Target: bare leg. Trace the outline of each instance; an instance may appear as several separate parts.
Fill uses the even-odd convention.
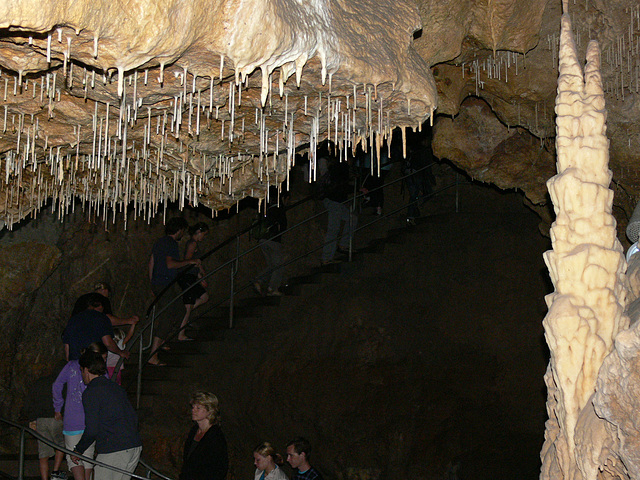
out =
[[[92,467],[91,469],[85,469],[85,480],[91,480],[93,472],[94,471]]]
[[[53,471],[60,471],[61,465],[65,455],[63,451],[56,450],[55,453],[53,467]]]
[[[41,478],[43,480],[49,480],[49,459],[50,458],[47,457],[43,458],[39,458],[39,467]]]
[[[209,297],[207,292],[206,292],[200,296],[196,301],[193,307],[194,309],[205,303],[209,300]]]
[[[154,365],[165,365],[159,360],[158,356],[157,351],[161,346],[164,342],[164,340],[159,337],[155,336],[154,336],[152,344],[151,349],[156,352],[152,356],[148,361],[149,364]]]
[[[72,466],[71,470],[74,480],[85,480],[85,469],[83,465],[77,465],[73,467]]]
[[[187,324],[189,320],[190,314],[194,307],[194,305],[185,305],[186,312],[181,323],[180,327],[180,331],[178,335],[178,340],[181,341],[189,340],[190,338],[186,336],[184,328]],[[197,302],[196,300],[196,306],[197,304],[198,300]]]

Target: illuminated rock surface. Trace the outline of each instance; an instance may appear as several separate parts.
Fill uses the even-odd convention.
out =
[[[600,72],[600,52],[597,42],[590,42],[587,52],[587,63],[583,73],[577,54],[568,13],[563,16],[560,43],[558,93],[556,104],[558,174],[547,182],[557,217],[551,228],[552,250],[544,255],[556,291],[546,297],[549,311],[543,323],[551,358],[545,379],[548,390],[547,410],[549,414],[542,453],[542,479],[595,479],[606,463],[611,464],[616,454],[610,450],[605,423],[594,415],[592,397],[595,392],[606,405],[612,396],[601,384],[596,392],[596,379],[606,356],[612,351],[615,337],[630,324],[628,317],[623,314],[626,298],[626,284],[623,274],[626,265],[616,233],[616,222],[612,215],[613,192],[608,189],[612,173],[608,170],[608,141],[606,137],[606,112]]]
[[[420,0],[416,2],[314,1],[118,2],[9,1],[0,3],[0,220],[10,227],[52,199],[59,217],[76,207],[114,219],[126,205],[134,205],[136,216],[147,218],[164,212],[168,199],[183,206],[203,204],[215,211],[232,206],[246,196],[264,197],[266,186],[286,181],[295,148],[310,148],[327,137],[336,140],[343,153],[361,143],[376,149],[395,126],[414,128],[427,121],[437,106],[433,143],[436,155],[450,160],[476,179],[505,188],[520,188],[533,206],[545,207],[544,182],[553,172],[557,152],[559,176],[549,184],[558,217],[552,232],[554,251],[546,256],[557,291],[545,325],[553,356],[548,376],[550,417],[542,473],[549,478],[593,478],[600,468],[608,475],[637,477],[635,401],[635,326],[614,339],[627,323],[621,277],[624,268],[614,212],[623,223],[640,195],[638,127],[640,8],[633,3],[580,0],[570,4],[576,44],[566,93],[559,94],[559,138],[555,138],[554,101],[558,69],[560,2],[515,0],[501,2]],[[599,67],[602,89],[580,91],[584,54],[588,39],[598,39],[602,52]],[[37,267],[38,275],[13,292],[32,291],[55,263],[56,252],[51,250]],[[585,102],[594,107],[580,122],[562,123],[583,113]],[[580,148],[580,166],[567,152]],[[637,302],[637,286],[631,277],[630,287]],[[604,131],[604,101],[609,129]]]
[[[377,149],[396,125],[419,127],[436,107],[435,85],[428,65],[413,49],[412,34],[421,24],[416,7],[408,0],[379,2],[217,1],[91,1],[67,3],[52,1],[11,1],[0,4],[0,95],[4,109],[0,108],[0,151],[3,155],[0,214],[10,226],[53,197],[62,215],[76,194],[88,208],[105,212],[133,203],[141,216],[153,215],[166,200],[195,205],[202,203],[215,211],[232,205],[246,196],[263,197],[266,186],[286,181],[298,145],[313,145],[328,137],[335,141],[343,154],[367,141]]]

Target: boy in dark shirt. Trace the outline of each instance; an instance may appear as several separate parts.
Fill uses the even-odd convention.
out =
[[[106,370],[106,364],[103,356],[98,353],[88,350],[81,355],[79,362],[82,372],[83,382],[88,386],[83,393],[83,403],[85,414],[85,428],[82,437],[76,446],[75,451],[80,454],[84,453],[95,440],[96,460],[132,473],[137,465],[142,449],[142,444],[138,431],[138,421],[137,416],[122,387],[111,381],[105,376]],[[111,477],[112,471],[97,465],[94,469],[95,480],[100,480]],[[79,463],[78,457],[72,456],[72,462]]]
[[[293,468],[297,470],[291,480],[323,480],[323,478],[319,472],[309,464],[309,456],[311,451],[311,447],[309,441],[302,437],[298,437],[287,444],[287,461],[291,466]]]

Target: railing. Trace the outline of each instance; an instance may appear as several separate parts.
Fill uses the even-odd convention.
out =
[[[204,259],[235,241],[236,245],[236,255],[209,272],[192,285],[172,298],[159,312],[155,310],[160,297],[166,294],[177,281],[178,277],[161,292],[148,309],[147,314],[148,321],[140,328],[128,346],[139,342],[136,394],[136,408],[139,408],[142,382],[142,370],[148,361],[159,349],[149,352],[143,360],[143,351],[150,349],[155,321],[162,314],[176,301],[181,301],[183,293],[196,286],[199,282],[208,278],[226,268],[230,268],[230,294],[199,313],[197,317],[191,318],[185,326],[176,330],[163,341],[167,342],[174,338],[185,328],[217,307],[229,301],[229,328],[233,328],[233,312],[235,295],[254,285],[252,280],[236,288],[235,277],[240,259],[260,248],[259,244],[240,252],[239,243],[241,236],[249,232],[253,226],[250,225],[235,235],[228,238],[199,258]],[[369,227],[394,215],[408,208],[409,206],[425,200],[456,186],[456,213],[458,209],[458,189],[459,185],[470,182],[460,182],[457,173],[455,182],[405,204],[394,210],[378,217],[373,221],[354,229],[354,233]],[[324,243],[314,248],[309,250],[274,267],[271,271],[287,266],[311,255],[324,247]],[[402,176],[375,189],[369,190],[367,194],[400,182],[411,176],[422,173],[435,163],[431,163],[415,172]],[[303,220],[282,232],[274,235],[271,239],[299,228],[317,218],[326,214],[325,210]],[[343,204],[351,204],[350,209],[353,214],[358,201],[366,195],[354,193],[354,197]],[[287,211],[315,197],[310,195],[286,209]],[[146,331],[149,331],[149,343],[145,348],[143,339]],[[353,246],[350,241],[348,257],[350,262],[352,258]],[[124,361],[122,357],[116,367],[116,373]],[[336,239],[337,242],[346,233]],[[114,372],[113,379],[118,375]],[[353,190],[358,190],[356,185]]]
[[[28,427],[4,418],[0,416],[0,421],[20,430],[18,466],[18,473],[17,480],[24,480],[25,445],[26,435],[27,433],[39,441],[43,442],[55,449],[76,457],[82,460],[140,480],[151,480],[150,474],[152,474],[164,480],[172,480],[171,478],[164,475],[146,463],[140,458],[139,463],[148,471],[145,477],[98,461],[92,458],[85,456],[61,446],[44,437],[35,431]]]

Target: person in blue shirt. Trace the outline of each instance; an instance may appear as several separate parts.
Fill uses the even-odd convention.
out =
[[[129,359],[129,352],[119,348],[113,339],[113,328],[110,320],[103,312],[103,304],[98,293],[92,293],[87,300],[87,309],[71,317],[63,333],[62,339],[64,344],[65,350],[66,360],[77,360],[80,356],[82,349],[95,342],[101,342],[106,346],[109,351],[126,359]]]
[[[182,238],[188,227],[187,221],[179,216],[169,220],[165,227],[165,235],[154,244],[149,262],[149,276],[153,293],[156,297],[160,297],[155,307],[158,312],[166,309],[158,318],[154,337],[151,348],[154,353],[147,363],[152,365],[163,366],[157,355],[157,351],[163,344],[170,333],[173,326],[177,321],[183,319],[186,311],[182,301],[176,301],[169,305],[171,300],[179,295],[179,290],[174,282],[180,269],[186,266],[194,265],[199,267],[201,263],[199,258],[180,260],[179,247],[178,241]],[[160,294],[166,287],[170,287],[161,297]]]

